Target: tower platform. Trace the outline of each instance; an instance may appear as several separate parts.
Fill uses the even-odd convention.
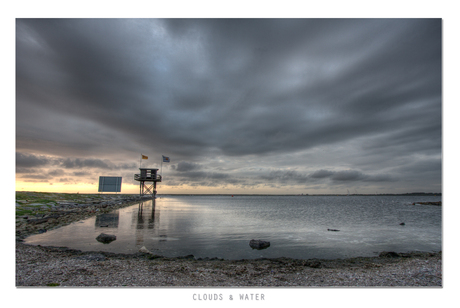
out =
[[[150,168],[139,168],[140,172],[139,174],[135,174],[134,176],[134,180],[139,181],[140,185],[140,195],[142,196],[150,194],[154,197],[155,197],[156,193],[156,183],[162,181],[162,179],[161,175],[158,175],[157,172],[160,169]]]

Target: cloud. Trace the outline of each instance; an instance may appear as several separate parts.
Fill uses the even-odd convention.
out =
[[[73,175],[78,177],[83,176],[87,176],[91,175],[91,173],[86,171],[87,172],[83,171],[84,172],[80,171],[76,171],[78,172],[73,172]]]
[[[41,155],[37,155],[24,153],[16,152],[16,167],[18,168],[22,168],[37,167],[49,165],[51,162],[51,160],[45,156]]]
[[[18,171],[46,166],[68,170],[94,168],[113,172],[137,168],[140,152],[149,155],[149,165],[158,168],[163,154],[179,162],[169,168],[192,182],[192,175],[219,179],[219,183],[243,183],[262,180],[316,185],[318,181],[337,183],[364,181],[383,183],[396,179],[415,178],[428,166],[421,163],[408,174],[398,173],[398,167],[421,153],[437,160],[433,173],[440,175],[442,123],[441,102],[442,25],[440,19],[16,19],[16,143]],[[250,160],[253,168],[278,168],[281,174],[248,173],[243,176],[232,172]],[[418,179],[422,187],[438,187],[439,180]],[[282,159],[291,155],[295,160]]]
[[[260,176],[259,178],[267,182],[276,183],[288,183],[307,184],[324,182],[324,180],[329,180],[331,185],[348,182],[386,182],[384,181],[393,182],[397,180],[397,179],[386,174],[370,175],[357,170],[351,170],[331,171],[322,169],[313,172],[310,174],[303,174],[296,171],[272,171],[267,175]]]
[[[92,168],[109,169],[114,169],[114,166],[111,162],[107,160],[93,159],[78,159],[80,158],[73,159],[67,158],[61,162],[61,165],[65,168],[69,169],[80,168]]]
[[[175,165],[172,166],[174,170],[178,171],[179,172],[186,172],[194,170],[198,170],[201,169],[201,165],[195,163],[185,162],[180,162],[177,164],[177,168]]]
[[[321,170],[316,171],[311,174],[310,177],[313,178],[326,178],[331,176],[335,173],[334,172],[326,170],[321,169]]]
[[[61,169],[56,169],[52,170],[47,172],[49,173],[47,173],[49,176],[56,177],[60,176],[65,175],[65,171]]]
[[[80,182],[83,183],[94,183],[100,175],[110,175],[119,176],[120,171],[124,173],[125,181],[130,178],[133,182],[133,175],[136,169],[136,164],[132,163],[114,163],[109,160],[104,160],[92,158],[68,158],[54,157],[43,155],[27,154],[16,152],[17,161],[16,168],[17,178],[27,182],[39,182],[54,181],[63,182],[67,184]],[[63,177],[71,174],[73,177]]]
[[[332,180],[335,181],[356,181],[365,179],[366,177],[364,174],[358,171],[354,170],[346,170],[344,171],[334,172],[331,177]]]

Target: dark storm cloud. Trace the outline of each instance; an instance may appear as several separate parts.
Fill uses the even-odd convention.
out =
[[[75,168],[93,168],[108,169],[112,169],[115,167],[109,161],[105,161],[98,159],[80,159],[76,158],[78,159],[66,159],[61,163],[64,168],[72,169]]]
[[[53,177],[61,176],[65,174],[65,171],[61,169],[55,169],[50,171],[49,170],[48,175],[49,175]]]
[[[25,98],[52,95],[51,99],[43,99],[40,103],[57,111],[96,119],[118,130],[129,132],[139,129],[148,129],[155,132],[153,139],[171,145],[180,144],[188,150],[194,151],[214,145],[230,155],[270,152],[289,149],[293,150],[367,134],[390,127],[398,120],[410,118],[410,114],[390,119],[382,116],[409,104],[419,104],[422,98],[440,98],[440,25],[438,20],[369,20],[175,20],[22,20],[18,22],[18,95]],[[43,67],[30,67],[30,58],[40,58]],[[37,83],[45,88],[37,94]],[[155,30],[165,32],[155,37]]]
[[[89,168],[112,169],[132,169],[137,166],[134,164],[128,164],[124,163],[120,164],[113,164],[108,160],[104,160],[91,158],[83,159],[77,158],[71,159],[69,158],[65,159],[53,157],[49,157],[44,155],[27,154],[19,152],[16,152],[16,166],[19,168],[40,167],[58,165],[68,169],[77,168]]]
[[[410,160],[420,152],[437,158],[441,151],[441,19],[18,19],[16,28],[17,150],[26,156],[17,157],[18,166],[30,168],[52,163],[44,158],[28,156],[31,152],[62,156],[62,168],[101,168],[106,170],[135,168],[136,163],[127,163],[124,167],[110,161],[111,152],[131,158],[141,152],[170,156],[182,162],[170,168],[183,175],[224,178],[229,181],[241,178],[230,174],[202,169],[202,165],[185,162],[220,155],[229,159],[251,155],[265,157],[318,149],[339,144],[344,154],[315,167],[315,173],[283,171],[281,175],[265,175],[266,180],[292,181],[300,184],[328,178],[333,182],[360,181],[381,181],[398,178],[402,174],[386,174],[393,163]],[[327,171],[330,165],[345,159],[347,155],[351,157],[342,171]],[[300,160],[292,163],[303,166],[309,162]],[[432,168],[420,163],[419,168]],[[261,179],[256,174],[251,179]]]
[[[308,176],[300,174],[299,172],[295,171],[285,171],[287,172],[279,171],[271,171],[268,175],[264,175],[260,176],[260,178],[267,182],[290,182],[303,183],[307,182],[308,178]]]
[[[362,173],[358,171],[354,170],[345,170],[347,171],[342,171],[333,173],[331,177],[332,180],[337,181],[352,181],[363,180],[365,177],[366,176]]]
[[[204,187],[215,187],[219,185],[236,184],[241,184],[243,180],[228,173],[217,172],[211,171],[205,171],[203,165],[197,163],[181,161],[176,165],[171,165],[171,169],[173,173],[168,172],[167,176],[170,182],[169,186],[170,185],[189,185],[193,187],[203,186]]]
[[[190,171],[189,171],[185,171],[176,176],[180,177],[183,180],[199,180],[204,179],[221,180],[225,179],[226,180],[230,178],[229,174],[213,172]]]
[[[78,158],[72,159],[68,158],[64,159],[59,157],[48,157],[44,155],[25,154],[20,152],[16,152],[16,172],[21,179],[31,179],[43,181],[49,180],[66,175],[67,170],[73,174],[73,180],[85,178],[98,178],[101,172],[119,172],[119,170],[135,170],[136,166],[135,164],[128,164],[124,163],[118,164],[111,163],[110,161],[91,158],[82,159]],[[131,178],[134,176],[130,173],[126,178]],[[61,182],[65,180],[61,178]]]
[[[45,166],[51,163],[50,159],[44,156],[28,154],[16,152],[16,167],[19,168],[23,168],[36,167]]]
[[[177,168],[175,165],[174,168],[172,168],[179,172],[187,172],[189,171],[201,169],[201,165],[195,163],[185,162],[180,162],[177,164]]]
[[[337,182],[355,182],[359,181],[380,182],[393,182],[398,179],[387,174],[380,174],[374,175],[366,174],[360,171],[356,170],[343,170],[345,171],[332,172],[330,176],[330,180]]]
[[[309,176],[312,178],[324,178],[329,177],[334,174],[332,171],[324,170],[319,170],[317,171],[316,171]]]
[[[318,170],[310,174],[305,174],[295,171],[273,171],[266,175],[259,176],[260,178],[267,182],[280,183],[296,183],[300,184],[305,183],[314,183],[324,179],[328,179],[334,182],[348,182],[369,181],[376,182],[395,181],[395,178],[385,174],[374,175],[366,174],[360,171],[356,170],[333,171],[323,170]]]
[[[89,176],[93,174],[89,172],[73,172],[73,175],[78,177],[83,176]]]

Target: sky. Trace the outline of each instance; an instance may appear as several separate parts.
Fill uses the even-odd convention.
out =
[[[442,192],[442,19],[317,19],[301,18],[225,19],[221,18],[81,19],[37,19],[17,18],[16,23],[16,190],[97,193],[99,176],[119,176],[123,178],[122,193],[138,193],[140,184],[133,179],[140,167],[158,168],[164,179],[158,186],[158,193],[287,194],[352,194]],[[170,158],[170,163],[162,163],[162,154]],[[149,157],[141,161],[141,154]]]

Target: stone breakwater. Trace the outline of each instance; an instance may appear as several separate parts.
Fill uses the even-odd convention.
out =
[[[21,240],[30,235],[34,234],[47,232],[49,230],[64,226],[76,221],[82,220],[96,215],[109,212],[116,209],[128,206],[141,201],[150,200],[150,196],[139,197],[139,195],[119,194],[72,194],[52,193],[30,192],[16,192],[16,239]]]

